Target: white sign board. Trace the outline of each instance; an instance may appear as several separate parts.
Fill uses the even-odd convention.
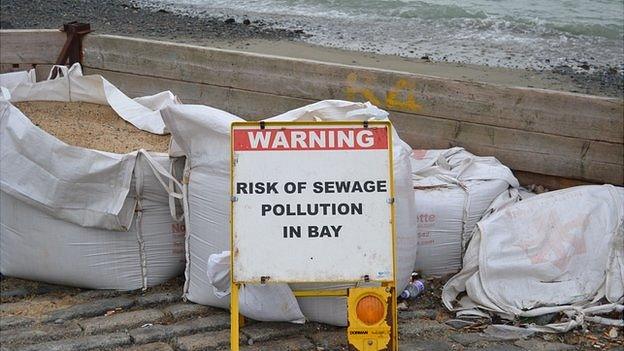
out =
[[[347,282],[360,281],[365,278],[376,281],[393,281],[393,255],[391,133],[390,122],[347,122],[312,123],[280,122],[262,124],[250,122],[232,124],[232,202],[233,280],[238,283],[267,281],[272,282]]]

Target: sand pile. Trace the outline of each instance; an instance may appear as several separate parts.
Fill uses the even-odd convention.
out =
[[[20,102],[13,104],[18,108],[36,125],[61,140],[71,145],[117,153],[127,153],[142,148],[152,151],[167,152],[170,139],[170,135],[156,135],[139,129],[122,119],[110,106],[79,102],[62,102],[33,101],[29,102]]]

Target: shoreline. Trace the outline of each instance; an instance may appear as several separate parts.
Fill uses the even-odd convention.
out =
[[[59,0],[47,1],[37,1],[27,4],[20,1],[6,0],[0,4],[0,29],[57,28],[66,22],[75,21],[89,22],[96,33],[121,35],[249,52],[392,70],[467,81],[482,82],[499,85],[537,88],[619,98],[623,98],[624,76],[616,70],[608,69],[579,72],[577,68],[566,66],[556,67],[552,70],[519,69],[459,63],[432,61],[427,58],[412,58],[361,51],[353,51],[310,44],[303,41],[306,35],[305,29],[279,29],[279,24],[266,21],[260,18],[250,18],[244,21],[238,21],[233,18],[208,17],[198,17],[179,14],[163,8],[143,7],[131,1],[114,0],[103,3],[95,0],[83,0],[80,7],[72,7],[68,1]]]

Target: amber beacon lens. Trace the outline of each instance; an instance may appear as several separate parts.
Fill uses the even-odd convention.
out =
[[[377,297],[372,295],[368,295],[360,299],[357,304],[356,309],[356,313],[359,320],[368,325],[373,325],[379,323],[384,317],[384,306],[381,300]]]

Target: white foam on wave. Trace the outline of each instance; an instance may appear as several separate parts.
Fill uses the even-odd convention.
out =
[[[311,43],[334,47],[415,57],[426,56],[439,60],[522,68],[547,68],[558,63],[587,62],[597,67],[613,66],[621,68],[624,64],[624,26],[624,3],[619,0],[586,1],[578,0],[553,0],[542,2],[523,0],[466,0],[459,2],[447,0],[261,0],[252,2],[244,0],[146,0],[142,3],[161,6],[190,15],[264,19],[286,29],[303,29],[312,36],[304,39]]]

